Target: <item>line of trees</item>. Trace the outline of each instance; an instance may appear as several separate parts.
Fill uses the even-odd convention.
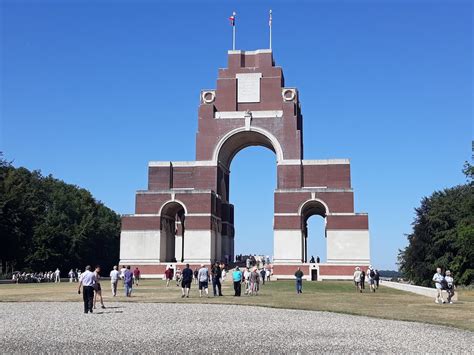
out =
[[[16,168],[0,156],[0,255],[1,267],[0,274],[6,274],[15,271],[40,271],[55,270],[58,266],[63,273],[76,268],[83,269],[86,264],[100,264],[106,271],[119,259],[120,216],[100,202],[95,200],[89,191],[48,176],[44,176],[38,171],[30,171],[24,168]]]
[[[415,209],[416,213],[412,233],[407,236],[409,243],[405,249],[399,251],[398,257],[400,269],[404,277],[418,285],[433,286],[431,279],[437,267],[454,272],[455,282],[462,285],[471,285],[474,281],[474,167],[467,162],[463,171],[467,178],[467,183],[440,191],[436,191],[430,196],[422,199],[420,207]]]

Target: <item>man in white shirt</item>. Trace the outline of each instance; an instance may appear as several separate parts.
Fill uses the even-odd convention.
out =
[[[437,291],[437,295],[435,299],[435,303],[446,303],[442,295],[442,287],[441,283],[444,279],[443,275],[441,273],[441,268],[437,268],[435,273],[432,279],[435,283],[435,286]]]
[[[85,272],[81,274],[79,281],[78,290],[78,294],[82,293],[81,292],[81,284],[83,288],[84,313],[89,313],[87,312],[93,313],[93,306],[94,290],[93,286],[96,282],[96,277],[94,272],[91,272],[91,266],[87,264]]]
[[[117,266],[113,266],[113,270],[110,273],[111,287],[113,296],[115,297],[117,292],[117,286],[120,275],[117,269]]]

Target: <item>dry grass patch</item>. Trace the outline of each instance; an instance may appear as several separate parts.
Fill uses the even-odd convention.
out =
[[[225,281],[223,288],[224,297],[198,298],[197,285],[192,285],[190,298],[182,299],[180,289],[174,282],[167,289],[163,280],[142,280],[139,287],[135,287],[131,298],[124,298],[123,293],[123,288],[119,286],[119,296],[112,298],[108,281],[103,281],[102,285],[105,304],[112,301],[137,302],[155,302],[228,304],[251,305],[280,308],[325,311],[352,314],[380,318],[423,322],[441,325],[453,326],[459,328],[474,331],[474,291],[460,290],[458,302],[452,305],[438,305],[430,298],[381,286],[377,293],[357,293],[351,282],[326,281],[322,282],[304,282],[302,295],[296,295],[294,282],[288,281],[271,282],[264,285],[258,296],[251,296],[233,297],[232,282]],[[27,302],[70,301],[81,302],[83,297],[77,294],[77,284],[63,283],[57,284],[38,284],[0,285],[0,301],[9,302]]]

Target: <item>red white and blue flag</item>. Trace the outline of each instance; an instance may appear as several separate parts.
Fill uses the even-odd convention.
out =
[[[236,16],[235,11],[229,18],[231,26],[235,26],[235,14]]]

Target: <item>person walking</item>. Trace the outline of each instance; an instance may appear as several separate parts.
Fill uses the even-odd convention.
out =
[[[296,288],[297,294],[301,294],[302,292],[302,279],[304,275],[304,274],[300,267],[299,266],[296,272],[295,271],[296,284]]]
[[[367,270],[366,275],[368,279],[369,284],[369,288],[371,292],[375,292],[375,273],[373,268],[370,264]]]
[[[271,272],[269,268],[268,267],[265,271],[266,275],[266,279],[268,279],[265,281],[269,282],[271,277]]]
[[[166,287],[168,287],[170,282],[173,278],[174,274],[174,270],[171,266],[165,270],[166,283]]]
[[[94,285],[95,294],[94,297],[93,308],[96,309],[96,306],[97,296],[99,296],[102,310],[103,309],[107,308],[104,306],[103,299],[101,291],[100,276],[100,266],[96,266],[94,273],[95,274],[96,282]]]
[[[111,288],[113,297],[115,297],[117,293],[117,289],[118,281],[120,277],[120,274],[118,270],[117,271],[117,266],[113,266],[113,270],[110,273]]]
[[[250,268],[246,268],[243,274],[245,286],[245,294],[249,294],[250,290],[250,277],[251,273],[249,269]]]
[[[55,283],[59,283],[60,281],[60,271],[58,267],[54,273],[55,279]]]
[[[202,297],[202,290],[204,289],[206,296],[209,297],[208,288],[209,277],[209,273],[208,269],[203,265],[205,264],[201,264],[201,267],[198,272],[199,288],[199,297]]]
[[[218,262],[215,262],[215,263],[211,270],[212,278],[213,293],[214,297],[219,296],[223,296],[221,290],[221,284],[220,280],[222,276],[222,272],[220,266]]]
[[[126,268],[124,264],[120,270],[120,277],[122,280],[124,286],[124,279]]]
[[[125,271],[123,280],[124,280],[125,293],[126,297],[131,297],[133,285],[133,274],[131,270],[130,271],[130,266],[127,266]]]
[[[353,275],[353,279],[356,287],[356,290],[362,293],[362,272],[360,269],[360,267],[356,267]]]
[[[178,267],[177,266],[176,273],[176,278],[175,276],[176,282],[176,286],[179,287],[181,283],[181,276],[182,278],[181,269]]]
[[[81,292],[81,285],[82,287],[83,298],[84,304],[84,313],[89,313],[87,312],[93,313],[93,304],[94,290],[93,285],[95,284],[96,280],[95,274],[91,270],[91,266],[87,265],[84,273],[82,273],[80,279],[79,277],[78,294],[82,293]]]
[[[194,283],[197,284],[198,284],[198,275],[199,269],[196,267],[194,270],[193,274],[194,278]]]
[[[185,298],[183,297],[189,298],[189,293],[192,282],[193,276],[193,272],[191,268],[190,269],[189,264],[186,264],[186,268],[182,270],[182,279],[181,283],[182,291],[182,296],[180,297]]]
[[[374,277],[376,289],[380,288],[379,287],[380,275],[378,271],[379,270],[374,270],[375,274],[375,277]]]
[[[140,274],[141,274],[139,269],[140,268],[136,267],[133,272],[134,282],[137,287],[138,287],[140,278]]]
[[[444,279],[443,275],[441,273],[441,268],[438,267],[432,279],[435,283],[435,287],[437,291],[437,294],[435,299],[435,303],[445,303],[447,302],[443,299],[442,290],[442,283]]]
[[[233,272],[232,274],[234,289],[234,296],[239,297],[241,296],[241,290],[242,276],[243,276],[238,266],[237,266]]]
[[[450,270],[447,270],[445,274],[446,290],[448,294],[447,301],[449,304],[453,304],[452,300],[452,296],[453,298],[455,292],[454,291],[455,288],[454,279],[451,274]]]

